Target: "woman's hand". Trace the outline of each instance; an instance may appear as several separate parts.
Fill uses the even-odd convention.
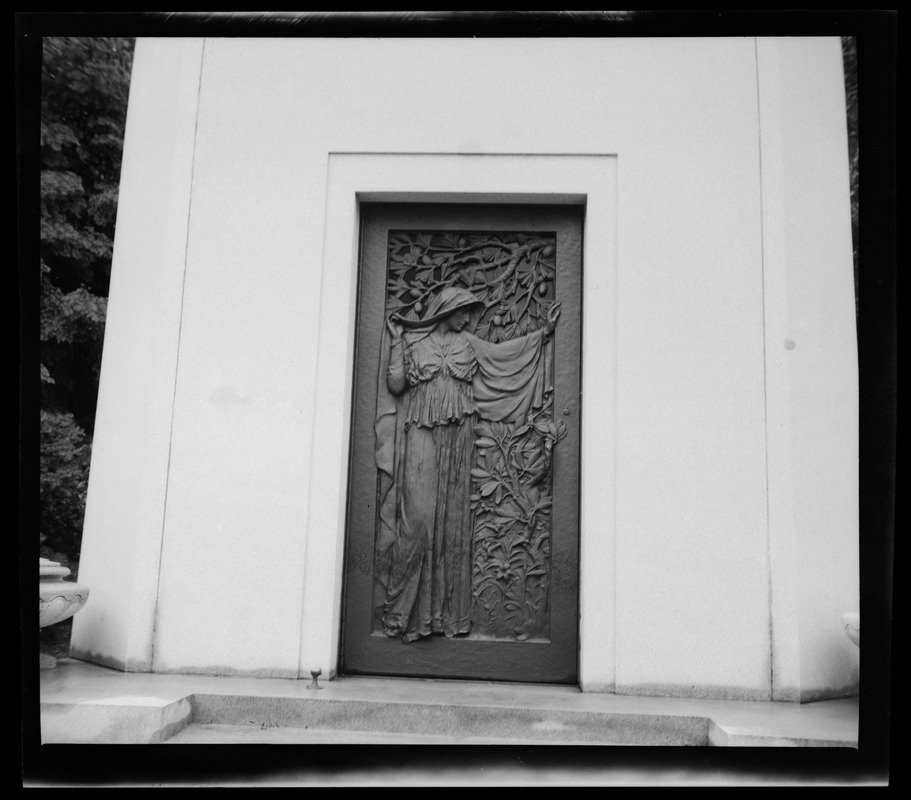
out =
[[[395,315],[390,315],[386,321],[387,327],[394,342],[400,340],[402,336],[404,327],[397,319]]]
[[[552,334],[555,328],[561,312],[559,302],[554,302],[549,308],[547,314],[547,322],[545,328],[548,335]]]

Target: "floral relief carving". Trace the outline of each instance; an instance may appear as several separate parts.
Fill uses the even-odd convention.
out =
[[[472,581],[474,605],[473,618],[483,635],[521,640],[547,635],[550,564],[550,543],[552,498],[550,490],[553,446],[567,434],[563,422],[553,423],[551,402],[520,425],[482,422],[476,426],[477,466],[471,471],[473,487],[471,502],[474,515]]]
[[[390,236],[389,249],[388,312],[401,314],[404,319],[418,320],[432,298],[446,287],[460,287],[470,290],[483,304],[484,312],[474,333],[481,338],[494,342],[510,340],[538,329],[545,323],[547,310],[552,301],[556,250],[554,237],[528,233],[462,234],[456,232],[416,233],[395,232]]]

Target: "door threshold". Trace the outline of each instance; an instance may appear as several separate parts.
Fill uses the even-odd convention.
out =
[[[471,678],[429,677],[402,675],[344,674],[331,678],[331,683],[338,684],[352,683],[367,681],[379,681],[402,682],[410,684],[429,684],[443,686],[452,685],[501,687],[499,688],[522,687],[530,689],[540,688],[541,689],[570,690],[581,693],[581,686],[577,683],[554,683],[502,680]]]

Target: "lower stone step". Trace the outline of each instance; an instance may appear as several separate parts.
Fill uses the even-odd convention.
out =
[[[190,725],[166,740],[173,743],[219,741],[321,743],[363,743],[386,742],[405,743],[556,744],[699,746],[709,745],[709,720],[699,717],[641,714],[626,714],[576,710],[396,702],[215,695],[195,695],[190,699],[193,711]]]
[[[479,736],[403,733],[395,733],[387,731],[368,731],[247,725],[199,724],[193,723],[164,742],[164,744],[296,744],[319,745],[382,745],[393,744],[416,745],[489,745],[516,746],[539,745],[543,746],[575,744],[579,743],[540,737],[528,738],[511,738],[500,736]],[[592,744],[606,744],[598,742],[588,742]]]

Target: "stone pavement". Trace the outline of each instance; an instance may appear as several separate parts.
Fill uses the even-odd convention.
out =
[[[856,748],[858,739],[858,698],[801,704],[647,697],[584,693],[573,687],[474,682],[352,677],[320,682],[321,689],[308,689],[309,681],[236,677],[125,673],[65,658],[56,668],[40,671],[42,744],[356,744],[647,745],[667,746]]]

